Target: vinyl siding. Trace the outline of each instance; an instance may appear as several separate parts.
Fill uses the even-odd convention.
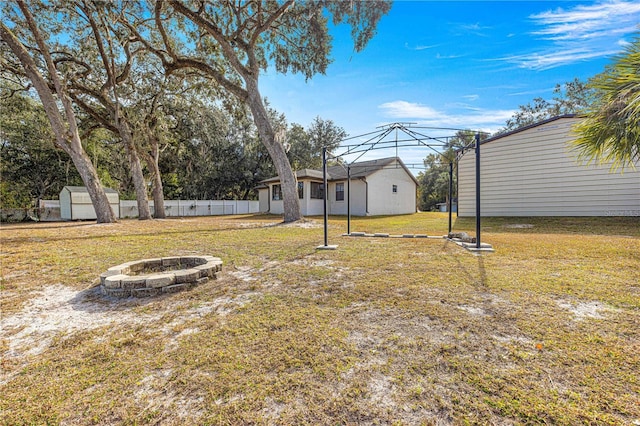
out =
[[[497,139],[481,145],[481,216],[601,216],[640,215],[640,163],[635,170],[628,168],[622,173],[610,171],[610,166],[587,165],[579,161],[576,154],[568,144],[574,137],[570,128],[579,118],[561,118],[554,121]],[[475,154],[472,150],[465,153],[459,163],[459,216],[475,216]]]

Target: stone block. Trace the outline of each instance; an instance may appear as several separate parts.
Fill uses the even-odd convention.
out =
[[[111,288],[113,289],[106,289],[107,296],[111,296],[120,298],[129,297],[131,294],[131,290],[127,289],[115,288]]]
[[[175,284],[175,276],[172,272],[171,274],[163,274],[149,275],[146,280],[146,287],[151,288],[158,288],[170,285]]]
[[[167,286],[162,288],[162,292],[165,293],[174,293],[185,290],[189,288],[188,284],[176,284]]]
[[[125,289],[129,289],[142,288],[146,287],[146,281],[149,276],[143,275],[138,276],[127,276],[121,280],[121,288]]]
[[[105,288],[110,289],[121,288],[121,283],[122,279],[129,277],[126,275],[120,274],[116,274],[118,275],[114,275],[106,277],[103,284]]]
[[[146,268],[152,268],[162,266],[162,259],[160,258],[152,258],[150,259],[144,259],[140,261],[144,266]]]
[[[100,281],[101,285],[104,285],[105,278],[116,275],[120,275],[120,273],[116,271],[106,271],[100,275]]]
[[[373,237],[381,237],[385,238],[389,237],[389,234],[387,233],[374,233]]]
[[[181,257],[180,260],[180,264],[189,268],[196,266],[200,264],[206,263],[205,261],[197,257],[192,256],[188,256],[186,257]]]
[[[414,238],[414,235],[412,234],[403,234],[402,237],[405,238]]]
[[[176,284],[194,282],[200,277],[200,270],[192,268],[188,269],[175,271],[174,276],[175,274],[175,280]]]
[[[208,262],[208,264],[212,264],[214,268],[214,272],[217,272],[222,270],[222,264],[223,264],[222,260],[218,260],[220,259],[216,260],[215,260]]]
[[[197,266],[193,268],[199,271],[200,271],[200,277],[213,277],[214,273],[215,265],[209,265],[209,263],[206,264]]]
[[[130,290],[131,294],[131,296],[136,297],[144,297],[155,296],[159,294],[161,290],[158,288],[137,288],[139,289],[134,289]]]
[[[162,258],[162,266],[174,266],[179,264],[180,262],[180,257],[164,257],[166,258]]]
[[[113,272],[117,274],[128,274],[130,271],[128,266],[126,265],[121,265],[123,264],[119,265],[108,268],[107,272]]]
[[[130,262],[129,267],[131,273],[136,273],[142,271],[146,268],[146,264],[145,263],[141,261],[136,261],[138,262]]]

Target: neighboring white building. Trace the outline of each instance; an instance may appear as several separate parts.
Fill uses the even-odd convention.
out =
[[[350,165],[351,175],[351,214],[355,216],[408,214],[416,212],[417,189],[418,183],[416,179],[398,157],[393,157],[376,160],[359,162]],[[296,172],[300,205],[302,215],[311,216],[323,214],[323,175],[321,170],[304,169]],[[327,167],[328,193],[328,213],[334,215],[347,215],[347,167],[338,165]],[[259,190],[259,204],[261,213],[283,214],[283,204],[279,177],[262,180]]]
[[[571,115],[554,118],[482,141],[480,146],[481,198],[481,216],[640,216],[640,164],[636,164],[636,170],[628,167],[621,171],[611,171],[610,165],[589,165],[579,160],[577,153],[570,143],[575,137],[571,128],[581,119]],[[462,217],[475,216],[475,153],[472,147],[464,153],[458,164],[458,214]]]

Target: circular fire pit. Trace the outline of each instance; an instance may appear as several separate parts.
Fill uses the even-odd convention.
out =
[[[102,293],[109,296],[122,297],[140,297],[153,296],[163,293],[172,293],[188,289],[207,281],[211,278],[215,278],[215,274],[222,269],[222,259],[211,256],[186,256],[182,257],[167,257],[142,260],[124,263],[110,268],[100,275],[101,289]]]

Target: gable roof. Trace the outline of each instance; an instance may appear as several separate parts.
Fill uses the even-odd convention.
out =
[[[486,139],[480,143],[481,145],[487,143],[515,134],[537,127],[548,124],[561,119],[574,118],[579,116],[576,114],[566,114],[562,115],[553,117],[534,123],[524,126],[508,132],[498,134]]]
[[[350,172],[351,178],[364,178],[390,165],[397,161],[398,163],[418,186],[418,182],[399,157],[389,157],[387,158],[358,162],[350,164]],[[347,165],[335,165],[327,167],[327,177],[328,181],[347,180]],[[322,170],[312,169],[303,169],[295,172],[297,179],[306,178],[323,180],[323,175]],[[271,183],[280,181],[279,176],[263,180],[259,183]]]

